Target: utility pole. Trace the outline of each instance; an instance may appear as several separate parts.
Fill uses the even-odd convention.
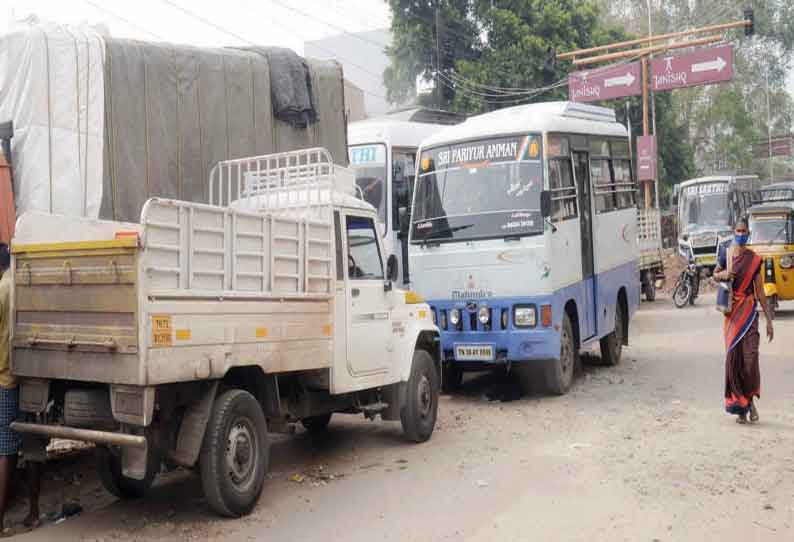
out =
[[[653,135],[657,137],[655,102],[655,92],[651,89],[650,93],[651,105],[652,129]],[[651,0],[647,0],[648,22],[648,36],[651,40],[653,36]],[[655,205],[657,209],[660,208],[659,195],[659,184],[657,179],[654,183],[654,189]],[[648,56],[652,61],[653,55],[652,53]]]
[[[441,66],[440,45],[441,17],[439,8],[436,6],[435,13],[436,47],[436,61],[435,88],[437,109],[442,110],[442,99],[443,93],[441,87],[441,81],[440,74]]]
[[[772,146],[772,131],[771,112],[769,88],[769,65],[765,71],[766,100],[767,110],[768,145],[768,157],[770,173],[770,183],[774,181],[774,168]]]

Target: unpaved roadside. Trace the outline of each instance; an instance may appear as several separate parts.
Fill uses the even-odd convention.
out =
[[[508,402],[488,401],[488,395],[511,396],[509,382],[495,388],[491,378],[470,380],[460,395],[443,398],[438,428],[431,441],[419,446],[404,443],[398,425],[338,416],[325,436],[274,437],[271,477],[253,515],[239,520],[220,520],[209,513],[196,478],[179,472],[166,476],[146,501],[114,503],[17,538],[21,540],[175,540],[381,541],[495,540],[613,541],[794,540],[794,410],[794,361],[789,352],[794,323],[794,312],[781,314],[775,344],[762,346],[762,424],[740,427],[721,411],[723,357],[720,336],[720,318],[711,306],[675,309],[668,298],[644,306],[632,326],[633,340],[618,368],[585,368],[572,392],[563,397],[536,396]]]

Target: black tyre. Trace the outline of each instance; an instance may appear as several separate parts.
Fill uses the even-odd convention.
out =
[[[242,390],[229,390],[216,398],[206,430],[200,456],[200,464],[202,484],[209,506],[221,516],[238,517],[248,514],[254,507],[261,493],[268,468],[269,450],[266,420],[259,404],[251,394]]]
[[[656,297],[656,284],[655,275],[651,270],[646,273],[646,281],[644,289],[645,297],[648,302],[653,302]]]
[[[94,451],[97,471],[103,487],[110,493],[120,499],[135,499],[143,497],[151,487],[159,471],[160,465],[160,456],[155,452],[150,450],[147,461],[147,471],[144,479],[140,480],[127,477],[122,474],[120,450],[97,445]]]
[[[431,437],[436,424],[439,394],[439,376],[432,358],[429,353],[424,350],[415,350],[413,357],[411,375],[407,384],[406,403],[402,406],[400,416],[403,430],[408,439],[418,443],[426,441]]]
[[[603,365],[615,366],[620,363],[624,341],[624,332],[626,315],[622,304],[618,302],[616,307],[615,322],[615,328],[613,332],[600,340],[600,348]]]
[[[463,372],[461,368],[457,367],[452,363],[447,363],[443,365],[442,374],[442,388],[444,392],[448,394],[453,393],[459,390],[462,384]]]
[[[332,417],[332,413],[327,413],[327,414],[309,417],[302,419],[301,423],[307,431],[313,434],[320,434],[326,430]]]
[[[673,293],[673,302],[677,308],[682,308],[686,306],[689,302],[692,292],[691,284],[687,281],[680,281],[676,286]]]
[[[563,319],[560,338],[561,340],[559,359],[546,362],[545,369],[545,378],[546,390],[550,393],[557,395],[563,395],[568,392],[573,382],[576,366],[578,362],[578,351],[576,347],[573,329],[569,316],[566,314]]]

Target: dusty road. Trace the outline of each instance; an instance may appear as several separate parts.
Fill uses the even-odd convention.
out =
[[[274,437],[271,477],[253,516],[238,520],[219,520],[208,511],[197,479],[179,472],[166,476],[153,491],[151,499],[139,502],[113,502],[88,475],[81,483],[82,493],[92,496],[81,516],[14,537],[19,540],[250,540],[346,542],[463,540],[468,541],[746,541],[794,540],[794,352],[794,305],[785,308],[777,323],[777,342],[762,345],[761,425],[741,427],[722,411],[723,363],[719,316],[710,305],[676,310],[668,298],[644,306],[632,325],[632,344],[619,368],[584,368],[572,392],[564,397],[537,396],[506,402],[486,399],[494,390],[509,397],[509,386],[484,377],[469,381],[460,395],[442,398],[439,425],[429,444],[412,446],[403,442],[398,425],[337,416],[325,436]]]

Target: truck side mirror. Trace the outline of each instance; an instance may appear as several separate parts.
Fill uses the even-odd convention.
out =
[[[542,218],[546,219],[551,216],[552,201],[551,196],[551,191],[547,190],[543,190],[540,195],[540,209]]]
[[[387,280],[392,282],[396,282],[399,277],[399,266],[398,261],[395,255],[391,253],[387,260]]]
[[[401,206],[398,210],[399,230],[401,235],[407,235],[409,230],[410,222],[410,213],[407,207]]]

